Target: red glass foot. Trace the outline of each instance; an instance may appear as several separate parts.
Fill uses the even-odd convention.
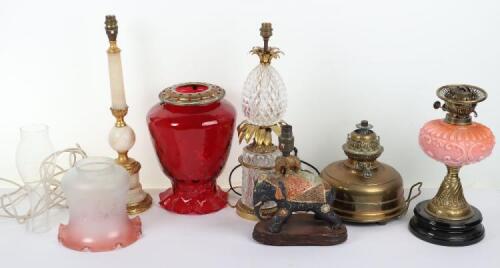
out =
[[[227,202],[227,193],[223,191],[216,185],[214,190],[213,186],[209,191],[198,191],[194,193],[190,191],[185,191],[177,190],[174,192],[173,188],[170,188],[160,194],[160,205],[167,210],[181,214],[206,214],[218,211],[226,206]]]

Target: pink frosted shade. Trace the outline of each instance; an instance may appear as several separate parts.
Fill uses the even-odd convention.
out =
[[[64,176],[62,180],[62,188],[66,196],[69,209],[69,221],[67,225],[60,224],[58,239],[64,246],[74,250],[103,251],[109,251],[119,247],[125,247],[133,243],[141,237],[141,222],[139,218],[129,219],[126,208],[128,199],[129,177],[128,172],[120,166],[116,165],[112,159],[108,158],[90,157],[77,162],[74,168],[70,169]]]
[[[495,137],[489,128],[479,123],[473,122],[472,124],[462,126],[449,124],[440,119],[427,122],[421,129],[419,136],[419,143],[422,149],[428,156],[449,166],[458,167],[480,161],[490,155],[495,144]]]
[[[139,217],[136,217],[132,219],[124,219],[125,224],[109,228],[101,229],[98,227],[80,227],[68,224],[68,225],[61,224],[59,227],[59,231],[58,240],[66,247],[75,250],[83,251],[86,250],[94,252],[110,251],[120,247],[125,247],[133,243],[140,238],[141,232],[141,221]]]

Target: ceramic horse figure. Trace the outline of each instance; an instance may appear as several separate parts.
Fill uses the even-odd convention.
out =
[[[265,202],[274,201],[277,205],[277,212],[272,216],[269,231],[273,233],[279,233],[283,224],[285,224],[291,215],[295,212],[313,212],[316,218],[328,222],[333,228],[337,228],[341,227],[342,223],[341,219],[334,213],[332,206],[335,199],[335,191],[329,187],[322,181],[320,177],[309,172],[300,170],[300,160],[295,156],[289,156],[277,157],[275,167],[275,173],[270,175],[262,175],[256,183],[254,190],[253,197],[256,216],[263,220],[269,220],[260,214],[260,208]]]

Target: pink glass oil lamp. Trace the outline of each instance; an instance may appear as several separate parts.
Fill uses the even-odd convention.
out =
[[[484,236],[484,228],[482,224],[482,215],[478,209],[468,204],[464,196],[462,186],[458,174],[461,167],[467,165],[478,162],[490,155],[495,143],[494,135],[488,127],[472,120],[471,114],[476,114],[476,105],[487,98],[487,94],[483,89],[469,85],[448,85],[437,89],[437,96],[445,102],[442,106],[439,101],[434,104],[435,109],[441,108],[447,112],[445,119],[438,119],[429,121],[421,128],[419,136],[419,143],[423,151],[432,158],[445,164],[448,171],[434,199],[420,202],[414,209],[414,216],[410,222],[410,229],[414,235],[428,242],[449,246],[464,246],[479,242]]]

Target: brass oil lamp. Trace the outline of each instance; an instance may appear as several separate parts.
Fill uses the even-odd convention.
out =
[[[468,204],[465,198],[459,176],[459,171],[462,166],[478,162],[490,155],[495,143],[495,137],[489,128],[477,122],[473,122],[471,114],[477,115],[475,109],[477,104],[487,99],[487,93],[481,88],[469,85],[448,85],[437,89],[437,96],[446,103],[442,104],[438,101],[434,103],[434,108],[443,110],[447,113],[445,119],[438,119],[429,121],[421,128],[419,136],[419,143],[423,151],[433,159],[445,164],[448,171],[435,197],[421,202],[414,208],[414,216],[410,222],[410,231],[419,238],[431,243],[449,246],[464,246],[479,242],[484,236],[484,228],[482,224],[482,215],[478,209]]]
[[[359,223],[383,223],[403,215],[407,210],[409,203],[420,194],[421,182],[414,184],[411,188],[407,199],[404,198],[403,181],[399,172],[392,167],[377,160],[385,149],[380,144],[380,137],[372,130],[372,125],[365,120],[356,125],[356,129],[347,136],[347,141],[342,147],[348,159],[331,163],[321,173],[321,177],[337,191],[336,199],[333,206],[334,211],[345,221]],[[412,197],[412,190],[418,185],[418,193]]]

